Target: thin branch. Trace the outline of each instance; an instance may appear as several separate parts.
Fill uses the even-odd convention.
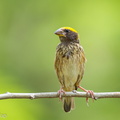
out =
[[[8,93],[0,94],[0,100],[5,99],[31,99],[46,98],[58,98],[59,96],[57,92],[50,92],[36,93],[14,93],[6,92]],[[103,98],[120,98],[120,92],[104,92],[102,93],[94,93],[94,95],[96,99]],[[86,97],[91,98],[90,94],[86,95],[86,92],[67,92],[61,96],[64,97]]]

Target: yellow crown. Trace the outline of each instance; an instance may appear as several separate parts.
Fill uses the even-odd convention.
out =
[[[70,27],[62,27],[62,29],[67,29],[74,32],[79,33],[77,31]]]

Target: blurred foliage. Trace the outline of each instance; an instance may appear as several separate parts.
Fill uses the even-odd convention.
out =
[[[56,47],[59,42],[58,37],[54,35],[54,31],[59,28],[65,26],[69,26],[75,28],[80,34],[81,39],[81,43],[84,48],[86,54],[87,60],[85,74],[82,83],[81,83],[84,88],[94,90],[95,92],[116,91],[120,91],[120,72],[119,74],[120,68],[120,1],[116,0],[106,0],[102,1],[98,0],[73,0],[75,1],[63,0],[59,1],[53,0],[1,0],[0,3],[0,71],[0,93],[11,92],[34,92],[57,91],[59,88],[59,83],[56,76],[54,69],[54,63],[55,51]],[[90,107],[87,107],[86,104],[85,99],[81,98],[76,98],[76,109],[70,113],[65,114],[62,108],[62,103],[57,99],[49,99],[27,100],[0,100],[0,119],[2,114],[6,114],[6,120],[31,120],[40,119],[49,120],[47,119],[56,120],[61,120],[83,119],[112,120],[114,119],[119,120],[120,116],[119,114],[120,108],[120,99],[102,99],[94,102],[93,104],[90,99]]]

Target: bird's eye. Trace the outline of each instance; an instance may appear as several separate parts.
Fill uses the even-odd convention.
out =
[[[65,32],[68,33],[70,31],[66,29]]]

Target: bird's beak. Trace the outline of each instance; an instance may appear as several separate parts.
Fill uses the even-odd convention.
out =
[[[55,31],[55,34],[59,36],[63,36],[66,37],[62,29],[59,29]]]

